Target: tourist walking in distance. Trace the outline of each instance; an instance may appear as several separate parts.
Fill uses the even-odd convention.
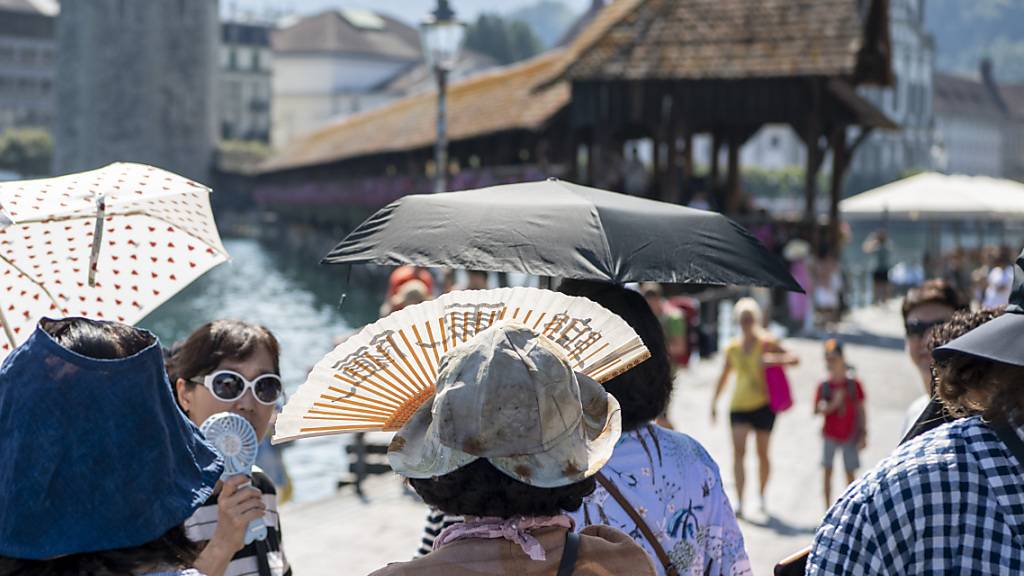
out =
[[[725,362],[712,398],[711,413],[712,424],[716,421],[718,400],[731,376],[735,372],[735,385],[729,402],[730,422],[734,450],[733,455],[733,466],[736,488],[736,514],[741,517],[746,476],[744,466],[748,436],[754,433],[758,461],[759,499],[758,507],[762,513],[766,511],[765,494],[770,474],[769,442],[776,415],[770,408],[765,373],[766,367],[770,365],[791,366],[799,364],[799,359],[782,348],[762,326],[762,310],[752,298],[742,298],[735,305],[734,314],[742,333],[727,346],[725,353]]]
[[[891,265],[890,256],[892,245],[885,228],[881,228],[869,234],[862,246],[863,253],[874,255],[874,263],[872,271],[872,303],[877,304],[885,303],[889,297],[889,280],[888,276]]]
[[[828,378],[818,385],[815,396],[815,414],[824,415],[823,436],[823,447],[824,497],[827,509],[832,503],[831,493],[833,464],[837,450],[842,454],[847,484],[852,483],[860,466],[859,453],[866,445],[866,419],[863,387],[858,380],[852,377],[844,356],[842,344],[833,338],[825,342],[825,359],[828,371]]]

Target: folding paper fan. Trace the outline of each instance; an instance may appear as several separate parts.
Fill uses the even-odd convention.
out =
[[[399,429],[432,394],[443,356],[497,322],[520,322],[558,345],[575,370],[603,383],[648,358],[650,354],[635,331],[621,318],[588,299],[532,288],[504,288],[493,290],[452,292],[432,301],[405,308],[370,325],[344,342],[316,364],[305,382],[294,392],[277,421],[274,443],[305,437],[360,431],[393,431]]]

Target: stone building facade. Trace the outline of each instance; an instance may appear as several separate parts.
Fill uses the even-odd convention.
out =
[[[66,173],[94,168],[116,161],[134,161],[155,165],[200,181],[208,181],[217,126],[216,105],[219,24],[217,0],[136,1],[106,0],[77,0],[63,3],[57,22],[57,118],[55,136],[55,173]]]

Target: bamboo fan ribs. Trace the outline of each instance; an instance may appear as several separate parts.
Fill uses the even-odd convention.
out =
[[[399,429],[434,392],[434,385],[446,354],[498,322],[519,322],[549,339],[562,350],[573,369],[602,383],[650,357],[639,336],[626,322],[591,300],[533,288],[504,288],[493,290],[452,292],[434,300],[400,310],[366,327],[330,352],[315,367],[287,404],[277,422],[274,444],[304,437],[359,431],[393,431]]]

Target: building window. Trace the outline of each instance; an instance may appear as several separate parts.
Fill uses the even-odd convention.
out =
[[[238,67],[237,57],[237,53],[236,49],[232,48],[230,50],[229,48],[228,67],[229,70],[236,70]]]
[[[251,67],[252,71],[260,71],[261,67],[261,54],[258,49],[254,49],[252,54],[252,65]]]

